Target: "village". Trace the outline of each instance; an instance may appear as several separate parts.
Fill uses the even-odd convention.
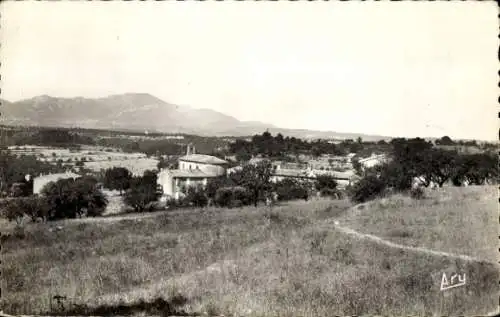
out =
[[[0,317],[68,316],[83,317],[181,317],[458,316],[499,316],[498,288],[500,279],[498,215],[499,194],[498,71],[498,12],[495,1],[392,2],[287,1],[2,1],[0,5],[1,26],[0,157],[0,210],[1,280]]]
[[[197,153],[195,147],[191,142],[185,145],[186,151],[185,155],[173,156],[163,155],[176,161],[176,168],[168,167],[159,167],[158,161],[163,157],[158,158],[142,153],[126,153],[118,149],[86,145],[77,150],[57,147],[28,145],[18,146],[11,146],[7,149],[13,154],[20,157],[30,155],[37,157],[40,161],[61,167],[65,172],[42,174],[25,175],[25,180],[33,183],[33,195],[40,195],[43,189],[48,183],[66,179],[76,179],[87,175],[94,176],[102,176],[106,170],[117,168],[127,169],[134,176],[140,176],[147,171],[154,171],[157,175],[157,189],[159,193],[158,202],[165,202],[171,199],[180,199],[185,193],[187,187],[206,186],[209,180],[221,177],[229,177],[231,174],[242,170],[244,164],[256,165],[264,161],[269,161],[272,168],[271,182],[276,183],[287,179],[297,181],[307,181],[312,182],[321,175],[330,177],[336,181],[339,190],[344,190],[355,183],[360,178],[353,167],[352,161],[354,157],[363,169],[374,167],[387,161],[387,154],[373,154],[367,157],[360,158],[354,153],[350,153],[344,156],[325,154],[315,157],[304,155],[299,156],[300,163],[276,160],[269,160],[258,155],[246,161],[238,162],[236,155],[226,155],[222,158],[211,155]],[[101,188],[111,202],[104,214],[115,214],[125,211],[121,197],[116,190],[104,188],[101,183]],[[15,195],[16,189],[23,183],[13,183],[9,193],[3,193],[8,196]],[[178,135],[166,139],[181,139]],[[132,140],[140,137],[131,135]]]

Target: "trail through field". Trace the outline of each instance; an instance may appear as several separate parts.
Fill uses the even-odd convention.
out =
[[[354,236],[358,238],[363,239],[370,240],[388,247],[417,252],[425,253],[433,255],[459,259],[470,262],[489,262],[483,259],[475,258],[470,256],[450,253],[449,252],[439,251],[421,247],[414,247],[395,243],[381,238],[372,234],[362,233],[347,227],[341,226],[337,224],[339,222],[333,223],[328,222],[323,226],[335,229],[346,234]]]

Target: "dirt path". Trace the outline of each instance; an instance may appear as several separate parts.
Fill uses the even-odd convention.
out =
[[[377,243],[384,245],[388,247],[417,252],[429,254],[439,256],[451,258],[458,259],[470,262],[490,262],[486,260],[481,259],[465,255],[455,254],[447,252],[434,250],[422,247],[414,247],[395,243],[381,238],[372,234],[362,233],[347,227],[342,226],[336,223],[328,223],[324,225],[349,235],[351,235],[361,239],[370,240]]]

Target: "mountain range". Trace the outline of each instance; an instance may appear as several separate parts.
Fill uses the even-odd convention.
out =
[[[341,139],[361,137],[365,140],[379,140],[388,137],[351,133],[341,133],[329,131],[317,131],[301,129],[286,129],[277,127],[271,124],[253,121],[241,121],[231,116],[209,109],[199,109],[171,104],[149,94],[143,93],[128,93],[93,99],[80,97],[70,98],[61,98],[44,95],[15,102],[1,100],[1,124],[10,125],[60,127],[75,127],[93,129],[100,129],[123,130],[194,134],[208,136],[247,136],[260,133],[266,130],[274,134],[279,132],[284,135],[305,138],[336,138]]]

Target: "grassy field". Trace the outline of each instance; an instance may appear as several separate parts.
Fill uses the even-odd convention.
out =
[[[359,231],[372,234],[394,242],[412,246],[418,246],[437,250],[466,255],[494,262],[498,262],[498,216],[498,190],[496,186],[471,186],[466,188],[454,187],[445,187],[438,190],[430,190],[426,192],[426,197],[421,200],[416,200],[400,195],[374,201],[357,206],[338,220],[341,224]]]
[[[160,297],[171,302],[176,298],[180,309],[186,312],[246,316],[295,316],[368,315],[483,315],[494,310],[498,302],[498,267],[485,262],[469,262],[393,248],[344,234],[328,224],[337,219],[349,219],[355,224],[355,217],[363,217],[363,213],[353,215],[348,201],[314,200],[307,202],[293,202],[270,209],[266,207],[233,209],[183,210],[159,213],[141,217],[86,219],[59,222],[55,224],[33,224],[26,227],[23,238],[13,236],[2,241],[3,264],[2,306],[6,313],[41,313],[52,311],[50,298],[56,295],[66,296],[65,308],[79,304],[92,308],[104,305],[127,307],[141,301],[150,302]],[[471,277],[466,286],[443,292],[439,290],[442,273],[451,271],[465,272]],[[443,245],[458,253],[461,249],[451,242]],[[482,202],[467,196],[467,203]],[[61,226],[62,230],[48,230],[55,226]],[[444,200],[435,206],[448,206]],[[443,207],[441,213],[454,212]],[[483,217],[471,225],[478,226]],[[463,239],[454,243],[465,243]]]

